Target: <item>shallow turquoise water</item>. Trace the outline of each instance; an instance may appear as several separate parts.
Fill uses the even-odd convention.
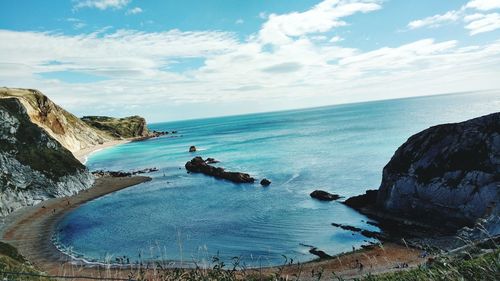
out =
[[[374,230],[373,226],[367,224],[365,217],[337,202],[319,202],[310,198],[309,193],[315,189],[322,189],[348,197],[362,193],[367,189],[377,188],[380,182],[382,169],[397,148],[411,135],[430,126],[442,123],[460,121],[497,111],[500,107],[500,92],[489,92],[392,100],[291,111],[154,124],[149,127],[158,130],[178,130],[178,138],[165,137],[126,144],[96,153],[89,158],[89,169],[127,170],[157,166],[161,171],[150,174],[154,180],[91,201],[66,216],[59,226],[60,231],[57,238],[66,251],[97,261],[113,260],[118,256],[127,256],[131,262],[150,259],[189,262],[194,260],[202,264],[218,253],[225,261],[237,255],[249,266],[263,266],[281,264],[284,255],[297,261],[306,261],[314,258],[303,244],[315,246],[330,254],[347,251],[366,243],[366,238],[331,226],[332,221]],[[217,158],[227,170],[247,172],[258,179],[265,177],[273,182],[267,189],[257,184],[239,185],[197,174],[187,174],[183,165],[195,155]],[[189,145],[196,145],[200,150],[195,153],[188,153]]]

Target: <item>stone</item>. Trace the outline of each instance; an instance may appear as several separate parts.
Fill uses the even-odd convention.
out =
[[[340,198],[340,196],[336,194],[332,194],[322,190],[316,190],[311,193],[310,194],[311,197],[317,199],[321,201],[331,201],[336,200]]]
[[[198,156],[199,157],[195,157],[190,161],[185,164],[186,171],[194,173],[202,173],[206,175],[212,176],[216,178],[229,180],[235,183],[252,183],[256,180],[248,174],[239,172],[229,172],[225,171],[223,167],[215,167],[206,163],[207,162],[203,158]]]
[[[260,184],[263,186],[269,186],[271,183],[271,181],[265,178],[261,180]]]

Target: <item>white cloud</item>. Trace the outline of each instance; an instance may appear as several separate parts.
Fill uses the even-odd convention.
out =
[[[123,8],[128,5],[131,1],[132,0],[76,0],[73,8],[77,10],[81,8],[96,8],[100,10],[105,10],[110,8],[113,9],[119,9]]]
[[[212,110],[213,114],[241,113],[259,110],[274,110],[302,106],[310,106],[437,93],[474,90],[500,87],[497,77],[500,70],[500,40],[480,46],[474,45],[468,46],[454,40],[440,41],[431,38],[365,51],[334,44],[344,39],[322,31],[332,31],[336,22],[343,22],[344,15],[377,9],[375,1],[325,1],[304,12],[270,16],[261,29],[245,40],[238,40],[235,34],[215,31],[183,32],[176,30],[161,32],[143,32],[131,30],[108,30],[76,35],[66,35],[52,32],[0,31],[0,85],[38,88],[62,105],[79,114],[141,114],[154,121],[164,121],[168,118],[185,118],[204,117],[207,110]],[[43,78],[39,73],[69,72],[102,76],[106,80],[89,83],[69,83],[63,79]],[[489,15],[476,14],[464,16],[463,20],[468,25],[475,23],[476,27],[469,30],[484,30],[486,25],[477,23]],[[289,19],[309,18],[317,15],[319,20],[301,27]],[[194,59],[198,61],[195,67],[175,71],[175,66]],[[274,41],[266,40],[264,35],[273,32],[283,36],[284,40]],[[324,16],[324,10],[332,13]],[[204,108],[200,112],[192,108]]]
[[[482,11],[486,11],[496,9],[500,9],[500,0],[472,0],[467,3],[457,10],[448,11],[447,13],[435,15],[430,17],[409,22],[407,26],[410,29],[414,29],[426,27],[438,27],[444,24],[461,21],[466,23],[465,24],[464,28],[468,30],[470,35],[474,35],[487,32],[490,32],[500,28],[500,21],[498,13],[483,14],[479,13],[469,14],[470,10],[473,9]]]
[[[347,23],[340,19],[358,13],[364,13],[374,11],[381,8],[379,1],[373,0],[357,0],[353,1],[343,0],[324,0],[309,10],[302,12],[294,12],[280,15],[274,14],[270,14],[267,20],[259,32],[260,40],[265,43],[280,44],[286,43],[291,41],[293,37],[297,37],[311,33],[326,32],[335,27],[345,26]]]
[[[244,20],[240,18],[241,19],[237,19],[235,22],[235,24],[243,24],[244,22]]]
[[[332,37],[329,41],[329,42],[334,43],[340,42],[345,40],[343,39],[345,38],[343,38],[339,36],[336,36]]]
[[[486,11],[494,9],[500,9],[500,0],[471,0],[473,1],[469,1],[466,5],[467,8],[471,8],[483,11]]]
[[[268,15],[267,12],[260,12],[259,14],[259,18],[263,19],[267,19]]]
[[[461,15],[461,11],[450,11],[444,14],[439,14],[429,17],[423,19],[415,20],[410,22],[407,27],[410,29],[415,29],[425,27],[438,27],[444,23],[455,22],[460,19]]]
[[[500,14],[496,13],[485,14],[481,14],[477,13],[472,15],[467,16],[463,19],[469,23],[464,27],[470,31],[470,35],[474,35],[486,32],[494,31],[495,30],[500,29]]]
[[[125,14],[128,15],[133,15],[138,14],[143,12],[142,8],[138,7],[133,7],[135,8],[128,9]]]

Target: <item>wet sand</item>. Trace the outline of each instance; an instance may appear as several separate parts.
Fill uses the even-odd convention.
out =
[[[132,141],[134,139],[129,139],[125,140],[115,140],[107,142],[84,149],[74,152],[73,153],[74,157],[78,159],[82,164],[85,164],[87,160],[89,155],[93,153],[101,150],[107,148],[117,145],[122,144],[124,144]]]
[[[151,180],[151,178],[142,176],[136,176],[134,177],[112,178],[103,178],[97,179],[93,187],[70,197],[55,198],[43,202],[35,206],[23,208],[8,216],[5,220],[0,232],[2,240],[16,247],[22,255],[34,265],[38,269],[45,272],[50,275],[67,276],[120,277],[127,278],[127,272],[112,270],[106,267],[84,265],[82,262],[75,261],[70,257],[59,251],[52,242],[52,238],[58,221],[68,212],[91,200],[128,187]]]

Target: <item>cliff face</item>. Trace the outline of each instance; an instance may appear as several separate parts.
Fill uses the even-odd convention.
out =
[[[16,98],[23,104],[32,122],[44,129],[47,133],[61,144],[72,152],[91,147],[114,139],[113,137],[105,132],[96,129],[90,126],[72,114],[63,109],[54,103],[40,92],[36,90],[24,89],[0,88],[0,99],[5,98]]]
[[[116,138],[127,138],[146,137],[150,135],[150,132],[148,131],[145,119],[139,116],[134,116],[122,118],[115,118],[103,116],[86,116],[81,119],[89,125],[98,129],[106,132]]]
[[[490,232],[496,234],[500,233],[500,112],[459,123],[439,125],[423,131],[409,138],[396,152],[384,169],[382,182],[377,195],[377,207],[383,210],[413,217],[455,221],[461,224],[472,225],[479,219],[485,219],[484,223]]]
[[[45,130],[32,123],[24,105],[26,101],[16,98],[1,98],[0,104],[0,216],[4,216],[22,206],[33,205],[50,198],[71,195],[88,188],[93,184],[93,177],[79,161],[74,158],[70,151],[64,147]],[[64,130],[64,124],[56,125],[58,121],[46,116],[48,124],[52,124],[52,128],[59,128]]]

